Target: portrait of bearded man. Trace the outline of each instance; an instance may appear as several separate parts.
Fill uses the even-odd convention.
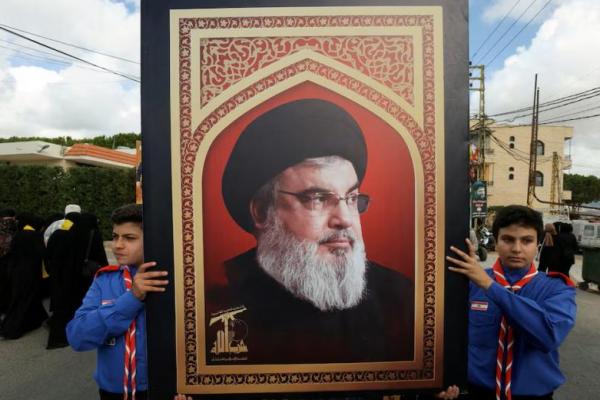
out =
[[[367,147],[360,127],[348,112],[334,103],[319,99],[303,99],[282,104],[257,117],[241,133],[228,159],[222,179],[222,194],[228,212],[238,225],[256,238],[256,246],[224,263],[226,283],[213,284],[205,289],[206,313],[206,361],[208,365],[249,364],[347,363],[414,360],[414,283],[400,272],[368,260],[363,237],[360,215],[367,211],[372,198],[359,190],[367,168]]]

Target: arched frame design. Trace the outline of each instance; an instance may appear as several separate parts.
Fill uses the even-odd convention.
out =
[[[173,225],[176,296],[177,356],[177,389],[189,393],[230,393],[352,390],[410,388],[411,382],[418,381],[420,386],[439,386],[441,382],[441,353],[443,348],[444,248],[444,154],[441,8],[437,7],[359,7],[335,8],[320,7],[310,9],[294,8],[227,10],[188,10],[171,12],[172,86],[172,115]],[[204,360],[204,296],[205,283],[204,258],[202,180],[206,158],[219,135],[238,119],[265,102],[294,88],[307,83],[325,88],[340,97],[352,101],[391,127],[402,139],[409,151],[414,172],[414,211],[415,355],[413,360],[390,363],[375,363],[303,365],[240,365],[208,366]],[[412,49],[411,73],[407,73],[409,85],[389,82],[381,71],[373,71],[363,64],[350,62],[339,54],[326,53],[330,46],[319,47],[319,42],[350,37],[358,43],[381,40],[383,34]],[[252,46],[257,39],[265,43],[285,37],[290,50],[266,60],[254,70],[243,71],[240,77],[207,88],[205,49],[224,43],[222,37],[229,38],[241,46]],[[304,46],[307,36],[320,38]]]

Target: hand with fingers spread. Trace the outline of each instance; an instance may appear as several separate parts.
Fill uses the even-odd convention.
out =
[[[156,262],[148,262],[140,265],[133,280],[132,288],[132,292],[139,300],[143,301],[145,299],[147,292],[164,292],[165,290],[164,286],[168,284],[168,280],[163,279],[168,273],[165,271],[146,271],[150,268],[156,266]]]
[[[492,285],[493,281],[477,261],[474,245],[472,243],[469,239],[465,239],[468,249],[468,254],[452,245],[450,248],[459,258],[447,256],[446,259],[456,266],[448,266],[449,270],[465,275],[468,278],[475,284],[484,290],[488,288]]]
[[[458,386],[454,385],[451,385],[445,390],[436,394],[435,397],[439,399],[449,400],[456,399],[460,395],[460,391]]]

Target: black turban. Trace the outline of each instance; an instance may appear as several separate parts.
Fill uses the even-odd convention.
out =
[[[249,209],[250,203],[257,190],[270,180],[289,167],[311,158],[330,156],[338,156],[352,162],[360,183],[366,171],[367,155],[366,144],[362,133],[357,123],[345,110],[330,102],[318,99],[302,99],[281,105],[261,115],[251,122],[241,134],[233,149],[225,168],[222,181],[222,191],[226,207],[233,218],[245,231],[252,232],[253,222]]]

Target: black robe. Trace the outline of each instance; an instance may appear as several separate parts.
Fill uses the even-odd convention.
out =
[[[7,266],[10,270],[10,285],[11,295],[5,318],[2,322],[1,329],[2,336],[8,339],[15,339],[20,337],[25,333],[39,327],[48,316],[42,304],[41,292],[42,278],[42,262],[44,250],[43,239],[41,233],[33,230],[21,230],[14,237],[10,253],[5,257]]]
[[[556,243],[556,235],[553,235],[553,245],[551,246],[544,245],[542,248],[539,261],[539,265],[538,269],[545,272],[549,270],[550,271],[558,271],[560,264],[560,250]]]
[[[66,325],[73,317],[75,312],[79,307],[92,281],[92,277],[83,277],[82,269],[88,246],[91,242],[88,259],[96,261],[100,266],[108,264],[97,222],[97,218],[91,214],[81,213],[83,214],[73,213],[64,217],[74,223],[69,230],[59,229],[53,233],[48,241],[46,253],[46,266],[51,280],[51,309],[53,313],[49,323],[50,330],[47,347],[52,348],[68,346],[65,330]]]
[[[361,303],[351,309],[325,312],[321,311],[308,302],[294,296],[259,267],[256,260],[256,251],[253,249],[225,263],[228,286],[209,288],[206,293],[206,360],[209,365],[248,364],[348,363],[365,362],[413,360],[414,343],[414,292],[412,282],[400,273],[370,262],[367,267],[365,296]],[[216,347],[217,335],[223,337],[224,323],[217,320],[221,312],[228,310],[235,312],[243,306],[245,310],[234,315],[235,319],[228,320],[228,334],[232,340],[231,344],[245,346],[246,351],[225,353]],[[212,317],[217,317],[211,326]]]

